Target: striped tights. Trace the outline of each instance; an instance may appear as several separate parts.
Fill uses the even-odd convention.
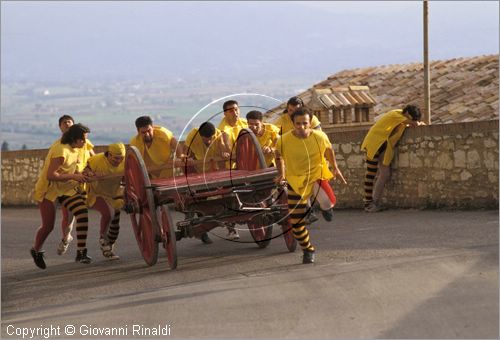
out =
[[[77,250],[82,250],[86,248],[86,244],[88,228],[88,210],[85,201],[85,195],[77,194],[73,196],[60,196],[58,199],[61,204],[70,211],[75,218],[76,224],[77,246]]]
[[[302,249],[308,251],[312,252],[316,249],[313,246],[310,241],[309,232],[305,224],[305,219],[308,212],[308,198],[303,198],[289,187],[288,194],[288,205],[290,216],[290,220],[292,227],[292,231],[295,238],[300,245]]]

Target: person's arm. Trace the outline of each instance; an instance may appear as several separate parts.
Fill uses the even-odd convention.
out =
[[[222,157],[225,158],[230,158],[231,151],[231,147],[229,142],[229,138],[228,134],[224,131],[222,131],[221,143],[222,151]]]
[[[285,181],[286,171],[284,161],[281,156],[280,150],[276,149],[275,150],[275,156],[276,164],[278,172],[278,176],[275,180],[275,182],[279,184],[283,184]]]
[[[176,157],[182,159],[182,158],[186,158],[186,155],[184,151],[184,147],[181,145],[180,144],[178,148],[178,142],[175,137],[172,137],[170,141],[170,148],[176,152]]]
[[[47,180],[52,181],[63,181],[74,180],[80,182],[86,182],[89,177],[82,173],[75,173],[71,174],[63,173],[59,173],[58,170],[64,162],[64,157],[58,157],[56,158],[52,158],[50,161],[47,173]]]
[[[333,169],[333,172],[335,176],[339,176],[340,178],[344,183],[345,184],[347,184],[347,182],[339,168],[337,163],[336,161],[335,154],[332,148],[327,148],[325,151],[325,157],[327,160],[331,165]]]

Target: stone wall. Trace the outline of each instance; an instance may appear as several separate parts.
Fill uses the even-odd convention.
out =
[[[485,121],[442,125],[424,126],[412,129],[407,129],[396,150],[396,155],[394,160],[392,177],[382,198],[388,207],[409,208],[498,208],[498,121]],[[362,131],[332,132],[328,133],[333,143],[339,165],[348,181],[348,186],[338,181],[333,182],[338,201],[337,208],[359,208],[363,207],[364,153],[360,151],[360,146],[368,128]],[[31,197],[35,183],[47,152],[47,149],[2,152],[2,205],[34,205]],[[96,152],[102,151],[104,147],[97,147]]]
[[[423,126],[406,130],[396,149],[392,166],[392,175],[384,193],[383,201],[388,207],[409,208],[498,208],[498,193],[499,189],[498,174],[498,121],[484,121],[441,125]],[[360,145],[368,129],[361,131],[327,133],[334,145],[339,166],[348,182],[347,186],[337,180],[333,182],[337,198],[337,208],[363,207],[363,185],[365,168],[364,153],[360,151]]]

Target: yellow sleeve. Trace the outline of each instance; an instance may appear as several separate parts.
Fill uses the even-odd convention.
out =
[[[51,158],[59,158],[61,157],[66,158],[68,150],[65,146],[65,144],[58,143],[60,144],[55,145],[52,153]]]
[[[166,140],[170,142],[170,141],[173,137],[173,133],[169,130],[163,127],[159,127],[159,131],[161,131],[161,137]]]
[[[278,150],[282,156],[282,135],[281,137],[277,139],[276,146],[276,150]]]
[[[135,136],[130,139],[129,144],[132,146],[134,146],[138,147],[138,136]]]
[[[321,123],[318,118],[314,115],[312,117],[311,124],[311,128],[315,128],[319,126]]]
[[[189,148],[193,145],[194,139],[198,131],[198,129],[197,128],[193,128],[188,134],[185,140],[185,144],[187,148]]]
[[[98,158],[99,158],[101,154],[97,154],[89,158],[87,164],[93,171],[97,170],[98,164]]]
[[[93,150],[94,146],[92,142],[88,139],[86,139],[86,142],[85,147],[87,151],[89,151]]]
[[[322,137],[323,147],[324,145],[325,149],[332,149],[332,145],[328,137],[328,135],[322,131],[318,131]]]

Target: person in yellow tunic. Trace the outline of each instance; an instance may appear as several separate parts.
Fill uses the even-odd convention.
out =
[[[298,97],[291,97],[287,103],[287,107],[278,119],[274,123],[280,130],[280,136],[294,129],[294,125],[291,117],[295,111],[304,106],[302,99]],[[313,115],[312,119],[310,124],[312,129],[317,129],[321,130],[321,124],[317,117]]]
[[[366,152],[365,160],[366,164],[366,169],[364,183],[364,197],[365,211],[370,212],[377,212],[381,210],[380,201],[384,187],[390,178],[390,165],[394,156],[394,148],[407,127],[412,126],[422,125],[420,109],[414,105],[408,105],[403,109],[393,110],[379,116],[374,125],[370,128],[360,148]]]
[[[64,133],[60,141],[53,144],[49,150],[47,158],[49,166],[43,168],[40,177],[46,178],[48,182],[47,188],[43,193],[35,192],[35,198],[38,202],[43,224],[36,231],[34,244],[30,251],[36,265],[42,269],[46,268],[44,253],[41,249],[46,239],[55,226],[55,201],[57,200],[75,216],[76,221],[77,245],[77,253],[75,261],[82,263],[90,263],[91,259],[87,254],[86,242],[88,227],[88,213],[85,198],[81,193],[80,184],[88,181],[88,176],[76,170],[81,156],[79,149],[84,147],[87,136],[90,131],[86,126],[79,124],[74,124]]]
[[[116,260],[120,258],[114,252],[114,246],[118,236],[120,227],[120,210],[124,204],[123,193],[123,188],[121,185],[121,181],[124,170],[125,144],[121,143],[108,145],[107,151],[91,157],[88,161],[86,172],[97,177],[88,183],[87,206],[96,210],[101,214],[100,226],[100,236],[99,243],[104,257],[110,260]]]
[[[222,132],[209,122],[204,122],[197,128],[192,129],[186,138],[184,146],[184,153],[190,158],[197,160],[204,160],[203,164],[196,165],[195,168],[196,172],[201,173],[223,169],[225,165],[218,162],[212,163],[211,160],[217,158],[229,158],[230,150],[228,146],[224,143],[224,139],[222,137]],[[208,233],[204,232],[200,237],[201,241],[206,244],[211,244],[213,241],[209,238]]]
[[[178,147],[178,143],[172,132],[167,129],[166,128],[154,125],[150,116],[141,116],[136,119],[135,124],[138,134],[130,139],[130,145],[137,147],[141,155],[148,170],[157,167],[166,165],[172,159],[171,155],[174,151],[178,158],[182,158],[186,156],[182,153],[182,147]],[[150,171],[151,178],[163,178],[172,177],[175,169],[169,168],[161,170],[154,170]]]
[[[234,100],[229,100],[224,103],[223,106],[224,117],[217,128],[224,133],[222,134],[224,142],[232,151],[233,158],[235,154],[233,149],[237,139],[239,132],[244,128],[248,128],[248,122],[244,119],[240,118],[240,111],[238,102]]]
[[[62,206],[62,218],[61,223],[62,239],[58,246],[57,251],[59,255],[65,254],[71,242],[72,242],[73,238],[71,234],[73,227],[74,221],[74,217],[70,215],[67,209]],[[80,161],[77,167],[77,171],[81,173],[84,169],[87,162],[89,158],[95,154],[93,150],[94,146],[90,140],[86,138],[85,147],[78,149],[80,153]],[[62,133],[66,132],[74,123],[74,118],[68,115],[64,115],[59,118],[59,126]],[[81,183],[82,194],[85,195],[87,190],[86,183]]]
[[[57,250],[58,255],[61,255],[65,253],[73,239],[71,233],[73,229],[74,218],[64,206],[61,206],[62,217],[61,222],[62,239],[59,244]],[[94,146],[87,138],[84,147],[79,149],[80,155],[77,170],[78,172],[82,172],[87,160],[90,156],[94,154],[93,148]],[[43,200],[43,197],[47,190],[49,185],[49,181],[44,176],[40,176],[35,184],[34,197],[35,201],[39,202]],[[62,134],[64,134],[74,123],[73,117],[69,115],[64,115],[59,118],[58,124]],[[42,172],[46,170],[50,163],[49,155],[47,155],[44,162]],[[51,147],[60,142],[60,138],[53,143]],[[85,192],[85,183],[81,183],[81,187]],[[86,194],[83,191],[82,194]]]
[[[246,117],[249,127],[255,135],[260,145],[264,155],[266,161],[266,165],[269,167],[275,166],[274,153],[277,141],[279,137],[280,132],[279,128],[272,124],[267,123],[263,123],[263,115],[261,111],[254,110],[247,113]]]
[[[336,202],[336,198],[328,181],[337,175],[345,184],[346,182],[338,167],[333,149],[327,135],[323,131],[311,129],[310,124],[313,115],[305,108],[298,108],[291,117],[294,123],[294,129],[285,134],[278,140],[275,153],[279,175],[277,182],[288,181],[288,204],[293,234],[303,250],[303,263],[313,263],[315,259],[315,249],[310,240],[309,232],[305,224],[305,218],[307,214],[307,203],[310,198],[319,203],[325,220],[331,221],[333,214],[332,209]],[[329,170],[329,163],[332,167],[333,173]]]
[[[197,160],[204,160],[205,162],[195,167],[198,173],[202,173],[208,171],[213,171],[221,169],[220,165],[217,162],[212,164],[209,160],[220,158],[229,158],[230,149],[224,142],[222,136],[222,132],[209,122],[204,122],[197,128],[193,128],[187,135],[184,145],[184,153],[190,158]]]

